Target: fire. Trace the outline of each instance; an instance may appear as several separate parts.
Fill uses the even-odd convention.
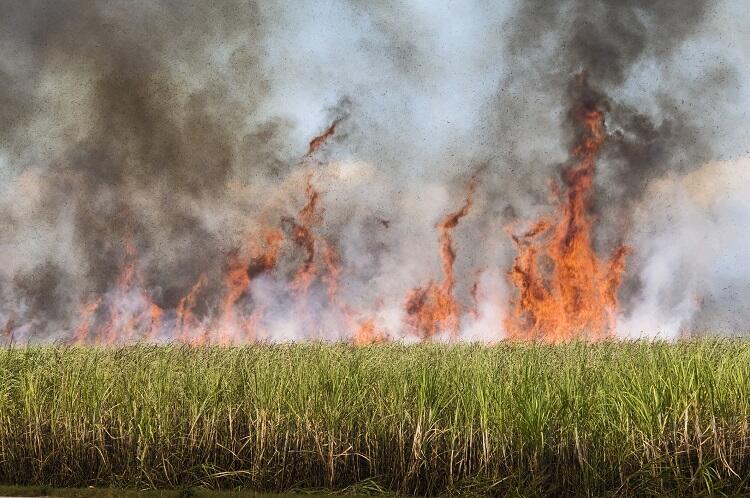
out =
[[[212,340],[225,344],[239,341],[252,341],[256,339],[259,332],[258,328],[263,312],[263,308],[257,308],[248,315],[237,310],[237,302],[248,294],[252,279],[265,272],[273,269],[276,265],[279,249],[284,237],[279,230],[268,230],[265,234],[265,247],[254,247],[255,253],[248,258],[243,257],[239,249],[232,251],[227,255],[224,279],[225,287],[225,294],[220,306],[220,314],[216,331],[211,338],[206,336],[206,340]],[[243,337],[236,337],[237,332],[241,333]]]
[[[352,335],[355,344],[364,344],[380,341],[383,336],[376,326],[374,318],[362,317],[362,313],[353,310],[340,295],[340,282],[343,271],[338,253],[326,239],[315,234],[315,227],[321,218],[322,211],[318,208],[320,197],[312,182],[312,174],[307,174],[305,193],[308,201],[299,212],[295,220],[291,221],[294,242],[306,255],[290,286],[297,295],[297,306],[295,311],[301,321],[310,327],[314,327],[314,318],[308,308],[307,300],[310,289],[318,278],[325,285],[328,302],[340,315],[344,329]],[[325,267],[319,267],[316,261],[320,253]]]
[[[224,278],[226,291],[220,306],[220,312],[218,336],[219,343],[227,343],[231,342],[232,334],[238,325],[239,318],[235,310],[235,306],[237,302],[246,292],[250,284],[250,278],[247,271],[247,263],[240,257],[239,250],[233,250],[227,255],[225,275]]]
[[[315,264],[316,249],[316,240],[312,232],[312,228],[319,218],[317,207],[319,199],[319,194],[314,187],[312,183],[312,175],[308,174],[306,184],[307,203],[299,212],[296,220],[292,221],[293,231],[293,240],[305,253],[305,258],[302,265],[296,274],[292,286],[302,295],[306,295],[310,286],[315,278],[318,270]]]
[[[354,344],[359,346],[381,342],[383,339],[383,335],[377,328],[374,319],[370,318],[361,323],[356,330],[354,338]]]
[[[426,286],[414,289],[407,295],[404,306],[407,316],[406,320],[408,325],[419,333],[423,339],[431,337],[440,332],[444,331],[449,332],[452,338],[456,338],[459,331],[459,321],[461,306],[454,296],[455,277],[454,268],[456,254],[453,244],[452,232],[458,225],[461,219],[467,215],[471,207],[475,188],[475,180],[471,179],[463,206],[458,210],[449,214],[437,224],[439,236],[441,265],[443,274],[443,279],[439,284],[431,280]]]
[[[324,247],[324,258],[328,273],[323,279],[327,286],[327,291],[329,302],[337,308],[343,317],[344,325],[347,331],[353,334],[353,343],[356,345],[364,345],[379,342],[384,339],[384,334],[378,329],[375,318],[363,316],[363,313],[355,311],[340,297],[339,293],[340,289],[339,284],[342,272],[338,254],[327,242]]]
[[[258,308],[247,315],[237,308],[238,302],[247,295],[251,279],[266,271],[274,268],[283,237],[280,230],[267,230],[264,247],[256,245],[252,254],[244,256],[240,250],[230,251],[226,259],[224,277],[225,290],[219,306],[219,314],[212,323],[196,319],[194,310],[200,296],[208,283],[206,273],[202,274],[186,295],[179,301],[167,334],[170,339],[195,344],[211,342],[224,344],[255,339],[263,309]],[[77,343],[115,344],[137,340],[151,342],[157,340],[165,327],[166,311],[154,302],[146,289],[143,277],[139,267],[135,245],[129,237],[125,244],[125,253],[117,282],[113,291],[104,296],[98,296],[82,306],[79,312],[79,323],[72,335],[72,342]]]
[[[207,274],[202,273],[187,295],[181,298],[176,309],[176,314],[177,318],[176,325],[176,340],[183,342],[191,342],[190,332],[198,325],[198,323],[192,311],[196,305],[198,297],[208,282]]]
[[[314,337],[322,322],[337,327],[354,346],[384,341],[395,332],[382,327],[380,320],[389,324],[391,314],[378,312],[386,296],[375,296],[376,304],[368,309],[353,305],[347,280],[350,274],[335,245],[319,232],[323,216],[321,193],[314,186],[314,165],[306,161],[336,132],[336,120],[322,134],[312,140],[304,160],[298,165],[304,170],[304,202],[294,217],[280,218],[279,228],[263,227],[225,256],[221,287],[209,287],[210,278],[203,272],[174,308],[162,308],[153,299],[146,287],[132,235],[126,238],[118,277],[110,290],[83,303],[79,310],[79,324],[70,332],[73,343],[115,344],[124,342],[174,340],[192,344],[249,342],[266,339],[267,307],[274,306],[254,294],[253,282],[266,273],[272,288],[291,303],[295,325],[304,329],[307,337]],[[569,165],[562,173],[562,186],[553,185],[554,212],[528,223],[523,231],[516,226],[506,227],[518,252],[507,276],[517,291],[504,318],[490,318],[497,323],[498,339],[503,328],[510,339],[563,341],[578,337],[598,339],[610,336],[615,330],[618,305],[617,292],[624,272],[627,247],[620,244],[609,258],[599,258],[593,246],[594,221],[589,212],[597,156],[606,139],[605,109],[581,75],[577,81],[582,96],[570,114],[578,129]],[[402,323],[408,334],[426,340],[445,333],[451,340],[459,337],[462,318],[480,320],[480,303],[491,302],[501,308],[502,292],[479,287],[479,277],[486,268],[474,269],[475,280],[464,304],[456,296],[456,253],[454,231],[473,208],[476,178],[470,179],[462,206],[442,218],[436,225],[442,277],[411,289],[401,302],[405,313]],[[16,323],[12,318],[0,330],[7,342],[12,341]],[[275,271],[281,256],[286,261],[298,261],[296,267]]]
[[[79,314],[80,318],[80,324],[75,330],[72,337],[73,342],[79,344],[86,342],[88,339],[93,317],[101,303],[101,297],[97,297],[95,300],[81,307]]]
[[[80,314],[80,323],[74,332],[72,338],[75,343],[91,342],[109,344],[134,340],[136,333],[140,334],[139,339],[152,340],[158,336],[162,323],[163,310],[152,301],[137,263],[137,250],[130,233],[125,240],[125,249],[119,277],[105,309],[102,309],[103,299],[101,295],[82,307]],[[98,326],[91,337],[92,329],[96,323]]]
[[[555,214],[538,220],[524,234],[511,236],[518,250],[518,254],[509,273],[510,280],[519,293],[505,322],[505,327],[511,338],[527,339],[567,340],[581,336],[596,340],[614,333],[618,308],[617,291],[623,276],[627,247],[621,244],[608,259],[601,259],[594,250],[592,240],[593,221],[588,212],[598,151],[606,139],[604,112],[598,102],[584,99],[570,113],[579,126],[579,137],[571,153],[573,162],[563,173],[565,189],[553,189],[557,199]],[[586,86],[585,74],[578,78],[577,85]]]
[[[315,137],[309,142],[308,149],[307,153],[305,157],[308,158],[317,152],[330,138],[335,133],[337,125],[339,124],[340,119],[337,119],[332,122],[330,126],[319,135]]]

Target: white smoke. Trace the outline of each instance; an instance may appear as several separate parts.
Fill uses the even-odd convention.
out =
[[[125,218],[137,228],[138,260],[151,299],[175,303],[205,269],[214,285],[205,295],[221,294],[221,257],[282,218],[294,218],[304,203],[305,173],[313,171],[313,183],[321,193],[321,222],[313,230],[338,249],[343,273],[339,291],[355,315],[372,317],[389,339],[415,340],[404,328],[404,297],[410,289],[441,278],[436,222],[460,207],[469,175],[481,170],[474,207],[453,233],[456,252],[456,298],[462,303],[461,339],[488,342],[503,338],[502,323],[510,293],[505,274],[514,252],[502,228],[511,218],[532,218],[548,210],[547,183],[566,159],[562,78],[556,60],[564,55],[557,26],[522,50],[513,52],[508,42],[526,20],[519,18],[524,2],[424,1],[378,4],[342,0],[300,0],[299,2],[227,2],[174,9],[168,2],[99,1],[94,9],[75,1],[17,3],[7,17],[9,26],[0,21],[0,330],[14,316],[21,323],[15,332],[20,338],[62,339],[75,327],[81,306],[102,292],[103,303],[121,302],[125,322],[135,317],[148,327],[147,301],[142,292],[124,293],[114,287]],[[638,207],[625,239],[634,249],[626,271],[639,274],[639,285],[625,303],[618,332],[625,337],[676,337],[683,330],[738,332],[750,316],[745,297],[750,286],[743,235],[748,224],[746,160],[711,164],[653,181]],[[748,151],[750,32],[739,12],[745,5],[731,0],[722,1],[691,39],[678,43],[671,54],[650,51],[629,70],[624,86],[606,89],[612,101],[658,117],[664,95],[695,119],[721,158]],[[253,280],[249,290],[254,305],[263,309],[270,340],[343,339],[342,311],[327,304],[325,283],[317,282],[307,305],[314,325],[293,313],[298,305],[287,286],[300,261],[287,237],[278,271]],[[341,118],[335,134],[311,164],[300,165],[310,139]],[[210,170],[214,157],[225,150],[208,138],[206,154],[191,145],[218,128],[216,142],[226,147],[226,163]],[[715,64],[737,67],[740,74],[728,94]],[[616,191],[619,170],[600,167],[598,179]],[[164,330],[175,322],[174,309],[165,309]],[[101,83],[120,89],[101,100]],[[201,311],[202,324],[215,320],[216,310]],[[113,286],[103,290],[99,282],[107,272]],[[470,289],[481,271],[475,304]],[[702,101],[689,100],[706,88],[709,93]],[[697,166],[688,162],[679,165],[683,172]],[[117,219],[123,203],[130,214]]]
[[[750,240],[747,236],[750,231],[750,156],[735,160],[709,163],[688,174],[672,175],[653,182],[636,212],[631,239],[634,251],[632,264],[639,273],[642,285],[632,303],[632,309],[621,321],[619,332],[624,337],[650,337],[673,339],[684,333],[744,333],[750,302]]]

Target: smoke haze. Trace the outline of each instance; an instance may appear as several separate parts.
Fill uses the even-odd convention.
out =
[[[618,331],[624,337],[675,337],[684,332],[742,333],[750,311],[743,303],[750,283],[749,245],[742,237],[750,216],[750,183],[746,182],[750,141],[750,30],[744,25],[742,1],[670,0],[586,0],[503,2],[405,2],[385,5],[353,1],[251,2],[35,0],[3,3],[0,33],[0,330],[17,341],[68,340],[79,331],[90,307],[92,322],[115,309],[120,324],[165,320],[152,339],[174,339],[179,308],[196,288],[192,320],[230,327],[233,340],[245,340],[225,310],[229,300],[245,317],[260,309],[268,340],[351,339],[344,322],[370,323],[386,338],[412,340],[421,336],[405,326],[404,300],[411,290],[445,281],[436,225],[463,205],[467,184],[476,178],[473,205],[451,233],[456,266],[452,292],[461,304],[458,336],[469,341],[503,339],[502,317],[513,294],[505,276],[516,251],[503,227],[549,211],[550,180],[559,182],[577,133],[568,111],[580,99],[594,99],[606,112],[607,137],[598,161],[591,211],[596,220],[595,245],[603,254],[620,244],[630,245]],[[278,259],[270,272],[257,254],[270,255],[268,231],[280,232]],[[583,71],[592,90],[584,96],[570,84]],[[227,276],[239,267],[239,291],[228,290]],[[307,285],[302,269],[311,261],[320,267]],[[308,217],[309,183],[320,196]],[[312,257],[304,244],[316,241]]]

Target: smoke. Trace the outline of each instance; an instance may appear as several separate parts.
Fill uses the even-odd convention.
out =
[[[670,174],[652,183],[635,213],[633,240],[643,255],[645,263],[641,271],[642,285],[633,303],[635,310],[622,325],[622,332],[629,336],[656,335],[663,338],[676,338],[688,327],[695,334],[709,334],[746,335],[747,312],[750,281],[746,255],[750,249],[745,233],[750,219],[750,205],[746,197],[750,187],[750,156],[738,160],[709,163],[692,172],[684,174]]]
[[[548,168],[529,169],[529,158],[542,153],[539,161],[563,172],[568,165],[557,143],[545,151],[537,130],[549,130],[560,115],[568,116],[561,137],[564,151],[577,142],[579,132],[569,110],[579,105],[595,105],[606,110],[608,135],[598,162],[592,212],[597,221],[596,244],[602,255],[624,243],[631,247],[625,286],[620,293],[624,307],[617,332],[626,337],[675,337],[686,331],[739,332],[747,317],[738,306],[727,311],[728,295],[715,298],[715,290],[729,283],[721,264],[709,262],[708,258],[721,259],[735,250],[736,242],[710,253],[699,270],[688,255],[702,245],[697,234],[707,229],[704,207],[695,206],[690,199],[674,199],[665,205],[654,199],[652,187],[668,178],[682,177],[714,158],[747,152],[747,136],[736,139],[740,118],[731,104],[748,98],[738,91],[747,79],[729,61],[728,55],[740,47],[750,47],[750,37],[734,27],[729,17],[737,6],[730,1],[718,6],[700,0],[684,2],[647,2],[617,1],[523,2],[508,44],[513,70],[504,82],[501,105],[513,118],[513,127],[521,116],[521,130],[505,135],[511,162],[518,162],[510,181],[525,193],[509,203],[513,214],[533,212],[537,204],[545,204],[541,179],[556,176]],[[725,212],[728,206],[714,206],[726,229],[740,211]],[[583,72],[593,87],[570,86],[571,75]],[[555,111],[547,114],[532,111],[535,100]],[[722,140],[718,128],[738,141]],[[509,198],[507,189],[500,189],[498,198]],[[734,43],[721,43],[722,35],[733,38]],[[742,271],[738,280],[747,282],[749,273]],[[509,128],[500,115],[498,128]],[[714,294],[713,303],[702,295]]]
[[[227,300],[228,254],[247,263],[265,248],[264,233],[279,229],[283,237],[275,270],[254,273],[249,290],[237,294],[237,313],[262,319],[269,339],[347,339],[343,316],[357,326],[372,318],[383,337],[408,339],[402,304],[410,290],[442,277],[437,222],[460,207],[469,178],[478,176],[473,208],[453,230],[456,300],[461,303],[461,336],[473,340],[502,339],[502,317],[510,294],[504,277],[514,252],[502,226],[547,211],[548,182],[563,169],[575,129],[565,115],[571,104],[570,80],[583,70],[607,113],[608,133],[596,177],[597,248],[604,252],[623,242],[633,246],[622,298],[627,329],[741,328],[743,311],[721,308],[729,297],[718,290],[730,280],[737,290],[747,278],[729,276],[707,263],[701,271],[689,272],[690,254],[708,208],[678,193],[682,181],[698,171],[725,174],[705,162],[734,156],[748,141],[737,125],[750,103],[741,91],[747,79],[740,71],[750,35],[731,25],[734,2],[609,0],[530,1],[498,6],[490,2],[415,2],[385,5],[330,0],[294,3],[229,0],[223,3],[40,0],[8,3],[0,20],[0,323],[16,341],[69,339],[80,329],[85,309],[105,296],[90,320],[106,321],[107,308],[120,308],[117,323],[152,328],[151,304],[163,314],[159,338],[167,338],[180,322],[176,312],[200,279],[206,279],[195,299],[194,320],[205,325],[218,323]],[[309,254],[295,242],[308,176],[321,198],[310,221],[317,269],[304,301],[289,288]],[[744,212],[721,202],[712,207],[719,232]],[[657,187],[676,197],[673,203],[662,205]],[[336,253],[337,282],[324,248]],[[129,263],[137,276],[122,278]],[[696,312],[692,295],[704,303]],[[641,327],[632,320],[648,315]]]

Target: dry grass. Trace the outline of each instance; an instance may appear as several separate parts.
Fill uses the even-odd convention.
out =
[[[709,494],[746,492],[750,465],[750,343],[712,340],[685,343],[503,344],[496,346],[389,345],[358,348],[313,344],[230,348],[137,346],[118,349],[35,347],[0,350],[0,483],[84,487],[90,485],[137,488],[238,487],[267,491],[352,488],[361,492],[517,494],[598,495]]]
[[[261,494],[249,491],[216,491],[198,488],[185,488],[177,490],[134,490],[106,488],[52,488],[44,486],[0,486],[0,497],[59,498],[300,498],[299,495]],[[321,495],[304,494],[304,498],[334,498],[331,494]]]

